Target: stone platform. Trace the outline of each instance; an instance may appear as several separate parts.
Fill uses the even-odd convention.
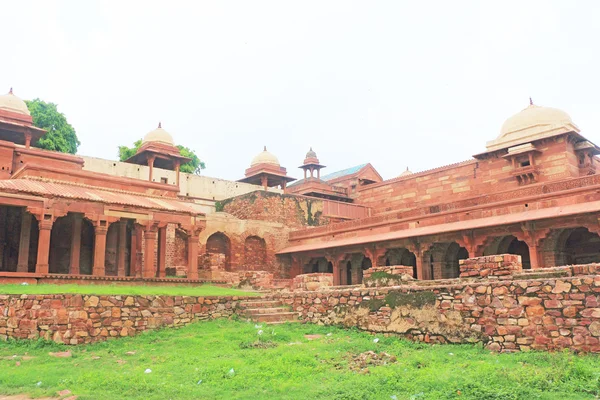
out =
[[[151,284],[158,286],[198,286],[204,284],[223,285],[227,285],[227,281],[221,280],[191,279],[183,278],[152,278],[130,277],[108,276],[76,275],[68,274],[42,274],[28,273],[6,272],[0,272],[0,284],[16,284],[27,283],[32,285],[39,284],[95,284],[104,284],[134,286]]]

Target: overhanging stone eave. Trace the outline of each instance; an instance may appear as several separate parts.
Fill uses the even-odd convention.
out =
[[[560,207],[554,207],[538,210],[534,210],[513,214],[440,224],[391,232],[382,233],[369,236],[362,236],[317,243],[292,246],[280,250],[275,254],[286,254],[328,249],[339,247],[345,247],[394,240],[428,236],[438,234],[448,233],[506,225],[524,222],[540,220],[596,212],[600,211],[600,201],[578,204],[573,204]]]

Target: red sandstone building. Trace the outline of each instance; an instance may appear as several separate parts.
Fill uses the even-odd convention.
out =
[[[314,151],[310,149],[301,165],[303,180],[290,177],[274,155],[265,150],[255,157],[243,178],[236,182],[179,174],[179,166],[188,160],[180,156],[172,137],[161,127],[147,134],[138,153],[125,163],[109,162],[37,149],[34,144],[45,132],[34,126],[26,106],[18,97],[11,93],[0,97],[0,278],[46,277],[88,279],[101,277],[138,278],[161,280],[178,270],[189,279],[229,279],[227,275],[241,271],[266,271],[283,280],[308,272],[333,272],[335,285],[361,283],[363,271],[375,265],[402,265],[412,267],[414,276],[420,279],[457,278],[460,259],[485,255],[508,253],[521,255],[524,268],[540,268],[577,263],[600,262],[600,179],[596,174],[598,147],[585,138],[567,114],[560,110],[532,105],[506,120],[498,137],[487,143],[485,151],[464,162],[416,173],[405,171],[395,179],[383,180],[370,163],[327,174]]]

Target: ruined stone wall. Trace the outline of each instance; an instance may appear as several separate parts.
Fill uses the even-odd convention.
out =
[[[0,295],[0,339],[14,338],[23,339],[36,339],[41,338],[61,343],[72,344],[92,343],[114,337],[133,336],[140,332],[165,326],[173,327],[182,326],[197,321],[231,316],[245,298],[231,297],[146,296],[102,296],[69,294],[59,295]]]
[[[260,191],[256,191],[244,195],[224,200],[217,203],[217,211],[223,211],[243,220],[257,220],[275,222],[280,223],[288,227],[295,229],[300,229],[309,226],[314,226],[325,225],[329,222],[326,218],[322,217],[323,207],[323,201],[319,199],[313,199],[302,196],[292,195],[281,195]]]
[[[490,349],[498,351],[557,350],[568,348],[577,351],[600,352],[600,264],[552,268],[552,278],[545,272],[545,278],[536,277],[535,273],[528,273],[514,280],[455,280],[444,283],[443,281],[384,288],[353,288],[314,292],[277,293],[270,296],[290,306],[307,322],[358,328],[373,332],[395,334],[419,341],[447,343],[463,343],[482,342]]]
[[[199,258],[204,269],[210,269],[208,263],[212,259],[206,254],[224,254],[225,258],[224,267],[227,271],[240,271],[253,270],[273,272],[277,277],[286,277],[289,272],[288,264],[282,264],[276,256],[276,252],[287,246],[290,228],[282,224],[268,221],[239,219],[229,214],[221,212],[207,215],[207,223],[206,227],[199,236]],[[228,245],[215,246],[216,242]]]

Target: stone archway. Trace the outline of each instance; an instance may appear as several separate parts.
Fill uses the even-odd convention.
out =
[[[531,269],[531,265],[529,247],[524,241],[518,240],[514,235],[507,235],[505,236],[495,237],[487,244],[483,251],[484,256],[504,254],[513,254],[521,256],[522,264],[522,269]]]
[[[303,273],[321,273],[328,272],[330,262],[324,257],[318,257],[316,258],[312,258],[305,266],[304,264]]]
[[[52,226],[49,256],[49,273],[62,274],[68,274],[70,266],[70,255],[73,230],[73,222],[71,216],[67,215],[56,219]]]
[[[469,258],[468,251],[455,242],[446,242],[444,243],[435,243],[429,251],[430,252],[431,262],[430,262],[434,279],[451,279],[459,277],[460,273],[459,261],[463,259]]]
[[[15,272],[35,272],[35,267],[37,255],[37,242],[39,233],[37,220],[23,207],[7,206],[2,205],[0,208],[0,271]]]
[[[256,236],[249,236],[245,239],[244,246],[244,268],[247,270],[266,270],[266,243],[264,239],[260,237]]]
[[[394,248],[386,251],[384,257],[386,266],[396,265],[411,266],[413,269],[413,277],[417,278],[416,261],[416,255],[407,249],[405,248]]]
[[[217,257],[220,258],[219,263],[222,263],[224,269],[228,271],[231,269],[230,261],[231,259],[231,244],[230,240],[224,233],[220,232],[216,232],[209,236],[206,243],[206,253],[210,255],[222,255]]]
[[[544,247],[545,261],[551,261],[544,265],[551,266],[559,266],[566,265],[595,263],[600,262],[600,236],[594,232],[590,232],[586,227],[575,227],[554,231],[544,242]]]

